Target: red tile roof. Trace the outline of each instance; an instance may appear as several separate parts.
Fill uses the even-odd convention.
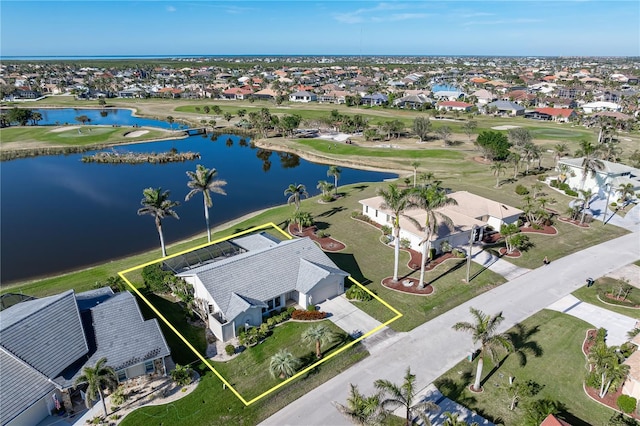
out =
[[[536,111],[542,113],[547,114],[551,116],[561,116],[565,118],[569,118],[574,112],[574,110],[569,108],[558,108],[546,107],[544,108],[536,108]]]
[[[439,106],[449,107],[468,108],[472,107],[474,105],[465,102],[455,101],[443,101],[438,103]]]
[[[553,414],[549,414],[543,421],[540,425],[541,426],[573,426],[568,423],[562,420],[556,418]]]

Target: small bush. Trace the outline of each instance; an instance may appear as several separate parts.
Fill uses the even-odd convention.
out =
[[[542,175],[538,175],[537,178],[538,181],[542,181],[542,182],[546,180],[547,179],[547,175],[545,174],[540,174]]]
[[[621,394],[618,398],[616,402],[617,406],[625,413],[631,413],[636,409],[637,400],[633,397],[627,395]]]
[[[452,250],[452,254],[453,254],[458,258],[465,258],[466,256],[466,254],[461,250],[456,248]]]
[[[295,310],[292,315],[292,319],[297,320],[301,320],[305,321],[310,320],[318,320],[325,319],[328,313],[320,311],[315,311]]]
[[[381,230],[384,236],[389,235],[390,235],[392,231],[392,228],[389,226],[387,225],[383,225],[385,226],[382,226]]]
[[[620,352],[622,353],[625,358],[627,358],[636,350],[636,346],[633,343],[629,342],[624,342],[620,347]]]
[[[554,179],[550,181],[550,186],[554,188],[557,188],[559,184],[559,181],[556,179]]]
[[[516,194],[521,195],[525,195],[529,194],[530,191],[523,185],[522,184],[518,184],[515,189]]]
[[[316,232],[316,236],[319,238],[323,238],[331,236],[330,235],[327,231],[323,230],[320,230]]]
[[[406,249],[410,248],[411,242],[410,244],[410,240],[406,238],[402,238],[400,241],[400,247],[404,249]]]
[[[127,395],[124,390],[125,389],[121,386],[120,386],[112,393],[111,397],[111,401],[114,405],[119,406],[123,404],[127,399]]]
[[[352,285],[346,292],[346,297],[351,300],[368,301],[374,298],[368,292],[361,287],[357,285]]]
[[[277,323],[274,317],[269,317],[268,319],[267,317],[266,323],[268,326],[269,327],[274,327]]]
[[[564,191],[566,195],[574,197],[577,197],[578,195],[579,194],[575,191],[571,189],[568,189]]]
[[[170,374],[172,379],[177,385],[182,386],[189,385],[187,384],[191,383],[193,370],[187,366],[183,366],[177,363],[175,368]]]
[[[615,202],[611,202],[610,205],[610,207],[614,208],[617,207],[617,203]]]
[[[329,202],[333,201],[333,195],[329,194],[325,194],[321,196],[321,200],[325,202]]]
[[[353,218],[357,218],[363,214],[359,211],[352,211],[351,213],[351,217]]]
[[[229,344],[225,346],[225,351],[228,356],[235,354],[235,346],[231,344]]]

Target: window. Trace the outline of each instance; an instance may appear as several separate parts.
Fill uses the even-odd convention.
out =
[[[275,297],[275,306],[276,308],[281,306],[281,297],[277,297],[276,299]]]
[[[268,309],[269,310],[273,310],[274,306],[273,299],[271,299],[267,301]]]
[[[117,371],[117,378],[119,382],[122,382],[127,380],[126,371],[124,370],[121,370]]]
[[[213,314],[214,312],[214,308],[212,304],[209,304],[208,306],[208,310],[209,314]]]
[[[152,360],[150,361],[146,361],[145,364],[145,373],[152,373],[154,370],[154,364]]]

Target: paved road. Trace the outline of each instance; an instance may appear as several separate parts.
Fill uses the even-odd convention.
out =
[[[361,392],[368,394],[373,392],[373,382],[381,377],[399,384],[408,365],[417,376],[417,388],[423,389],[474,349],[468,335],[451,330],[452,325],[459,321],[470,320],[469,307],[474,307],[490,314],[503,311],[505,318],[500,331],[504,331],[584,285],[587,277],[599,278],[640,258],[640,240],[636,232],[554,261],[548,266],[539,268],[518,277],[507,283],[481,295],[407,333],[397,333],[378,344],[371,356],[302,397],[264,421],[264,425],[349,425],[332,405],[332,401],[345,402],[350,383],[357,384]]]

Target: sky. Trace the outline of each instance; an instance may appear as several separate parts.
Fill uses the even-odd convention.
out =
[[[534,1],[518,0],[484,1],[431,0],[427,1],[304,1],[200,1],[196,0],[150,1],[143,0],[69,1],[0,0],[0,57],[16,56],[193,55],[489,55],[512,56],[640,56],[640,0],[590,0]]]

